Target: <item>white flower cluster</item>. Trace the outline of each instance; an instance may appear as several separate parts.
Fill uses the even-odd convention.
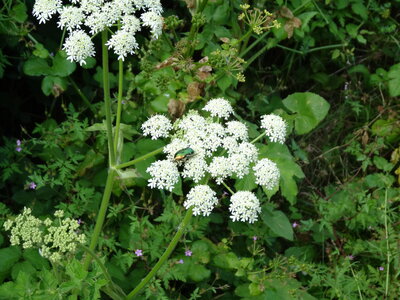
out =
[[[44,23],[49,20],[52,16],[58,13],[59,17],[58,26],[62,29],[66,29],[69,34],[64,44],[63,48],[66,52],[69,60],[78,62],[82,65],[88,57],[95,56],[94,45],[88,33],[82,29],[85,28],[92,36],[116,24],[120,21],[122,25],[111,37],[106,44],[110,50],[111,48],[118,55],[118,59],[123,59],[129,54],[133,54],[138,48],[138,44],[135,37],[136,32],[140,31],[142,26],[149,28],[153,38],[157,39],[162,32],[163,20],[161,14],[163,10],[159,0],[71,0],[69,5],[63,5],[62,0],[36,0],[33,9],[33,14],[39,21],[39,23]]]
[[[171,191],[178,182],[180,177],[191,180],[198,184],[204,179],[212,178],[219,185],[229,178],[242,178],[249,174],[252,169],[256,178],[256,183],[263,186],[270,191],[279,183],[280,173],[276,164],[266,158],[258,160],[258,148],[250,142],[246,125],[238,121],[226,121],[233,113],[233,109],[229,102],[221,97],[209,101],[202,110],[209,112],[210,117],[206,118],[195,111],[191,111],[173,124],[164,116],[158,115],[153,116],[142,125],[143,134],[153,139],[169,137],[172,141],[162,149],[166,155],[166,159],[157,161],[151,164],[147,171],[151,176],[148,185],[152,188],[164,189]],[[249,191],[239,191],[232,196],[230,208],[232,221],[238,221],[255,222],[260,211],[260,204],[255,195]],[[191,189],[184,204],[186,208],[193,207],[194,214],[208,216],[217,203],[216,193],[207,185],[197,185]],[[283,140],[286,133],[286,124],[280,117],[273,115],[262,116],[262,126],[271,140]],[[265,123],[271,117],[282,121]]]
[[[24,208],[23,213],[19,215],[13,220],[7,220],[4,224],[5,231],[11,231],[10,241],[12,245],[22,245],[23,248],[27,248],[38,247],[41,255],[54,262],[61,261],[64,255],[71,252],[75,252],[77,244],[82,244],[86,242],[85,234],[78,234],[77,232],[79,225],[78,221],[70,218],[64,218],[64,212],[60,210],[56,211],[53,215],[59,219],[54,221],[48,218],[43,221],[31,215],[31,208]]]
[[[272,114],[268,115],[265,115],[261,117],[261,128],[264,128],[265,130],[266,135],[269,137],[272,142],[277,142],[283,144],[285,141],[287,126],[286,122],[279,116]]]

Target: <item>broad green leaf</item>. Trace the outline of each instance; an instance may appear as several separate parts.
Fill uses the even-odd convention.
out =
[[[17,4],[13,6],[10,12],[10,17],[12,18],[16,21],[20,23],[21,23],[25,22],[28,17],[27,10],[27,8],[25,4],[20,2],[20,3]]]
[[[222,4],[218,5],[214,11],[213,20],[216,24],[226,24],[230,17],[230,8],[229,1],[223,1]]]
[[[150,103],[152,109],[156,112],[160,113],[164,113],[168,112],[168,104],[170,100],[170,99],[175,97],[175,95],[171,95],[170,93],[165,93],[158,96],[152,101]]]
[[[70,277],[72,279],[75,281],[79,282],[85,279],[88,273],[86,270],[84,270],[82,263],[75,259],[74,259],[68,263],[66,267],[66,272]]]
[[[23,253],[23,258],[30,262],[36,269],[40,270],[45,269],[49,269],[50,265],[48,260],[42,257],[39,253],[38,249],[34,248],[28,248],[30,249],[25,249]]]
[[[226,74],[222,76],[217,82],[218,87],[224,92],[225,92],[225,90],[231,86],[233,81],[233,78],[227,74]]]
[[[271,210],[273,209],[267,206],[264,206],[262,210],[262,219],[263,221],[271,230],[274,233],[278,236],[285,238],[289,240],[293,240],[293,229],[291,224],[286,216],[282,211],[276,210]]]
[[[81,67],[85,69],[89,69],[93,68],[96,64],[96,59],[92,57],[89,57],[85,59],[85,61],[86,63],[81,65]]]
[[[309,132],[313,129],[324,119],[327,114],[330,107],[329,103],[325,99],[318,95],[313,93],[307,92],[302,93],[296,93],[289,95],[285,100],[284,98],[283,103],[291,112],[296,113],[295,124],[295,130],[297,134],[304,134]]]
[[[49,65],[46,60],[38,57],[32,57],[26,61],[23,66],[23,71],[26,75],[33,76],[38,76],[47,75],[51,73],[51,69]]]
[[[389,69],[388,76],[389,80],[388,83],[389,93],[391,97],[395,97],[400,96],[400,63],[395,65],[394,65]]]
[[[210,260],[210,255],[208,243],[202,240],[198,240],[192,244],[191,248],[190,248],[193,253],[192,258],[204,264],[207,264]]]
[[[13,265],[11,272],[11,276],[15,281],[18,276],[18,275],[21,271],[26,273],[29,275],[35,274],[36,270],[32,265],[32,264],[26,261],[22,261],[24,262],[17,262],[17,263]]]
[[[257,188],[257,184],[255,182],[255,176],[253,170],[250,170],[249,174],[245,176],[241,179],[236,179],[235,185],[235,189],[239,191],[250,191],[256,188]]]
[[[63,78],[56,76],[45,76],[42,81],[41,88],[43,93],[47,96],[51,95],[51,93],[54,97],[58,97],[61,94],[67,89],[68,85],[68,81],[64,78]]]
[[[294,159],[286,145],[284,145],[277,143],[270,143],[267,145],[263,145],[259,146],[259,153],[260,158],[268,158],[277,164],[281,174],[280,185],[282,195],[293,205],[296,201],[296,196],[298,192],[297,186],[295,178],[304,178],[304,174],[301,169],[300,166],[295,163]]]
[[[2,282],[9,271],[12,267],[19,259],[21,255],[21,251],[19,247],[14,246],[6,248],[0,249],[0,282]]]
[[[52,74],[51,75],[57,76],[64,77],[68,76],[74,72],[76,68],[76,63],[68,60],[67,59],[66,53],[63,51],[59,51],[54,58],[53,63],[51,70]]]
[[[198,282],[208,278],[210,276],[211,272],[211,271],[206,268],[205,266],[198,264],[192,264],[189,271],[189,276],[193,281]]]
[[[45,58],[49,57],[49,53],[48,51],[42,44],[38,43],[36,44],[35,45],[35,49],[32,53],[36,56],[40,58],[46,59]]]
[[[230,253],[223,253],[216,255],[213,259],[214,264],[218,267],[225,269],[238,269],[240,266],[240,262],[236,254],[232,252],[228,252]]]
[[[352,7],[353,12],[358,15],[364,20],[366,20],[368,17],[368,10],[366,6],[362,3],[361,2],[357,2],[357,3],[352,4],[351,9]]]

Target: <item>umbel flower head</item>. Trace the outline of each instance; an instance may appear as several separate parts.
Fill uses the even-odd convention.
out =
[[[62,48],[67,52],[69,60],[78,62],[81,65],[86,63],[85,60],[95,54],[94,47],[89,34],[94,35],[115,25],[120,21],[122,25],[120,29],[116,29],[114,33],[106,44],[110,50],[111,48],[118,55],[118,59],[124,60],[127,55],[135,53],[139,46],[136,41],[135,34],[143,27],[149,28],[153,39],[157,39],[162,34],[163,20],[161,14],[163,10],[161,5],[160,0],[70,0],[69,4],[63,6],[62,0],[36,0],[33,9],[33,14],[39,21],[39,23],[45,23],[55,15],[59,14],[58,26],[62,29],[66,28],[68,35]]]
[[[31,215],[31,208],[24,208],[23,213],[19,215],[13,220],[7,220],[4,224],[5,231],[11,231],[10,241],[12,245],[22,245],[23,248],[39,248],[39,253],[43,256],[54,262],[59,262],[66,254],[75,252],[77,245],[85,243],[86,239],[84,234],[77,233],[79,226],[79,221],[69,218],[64,218],[64,213],[61,209],[54,213],[55,220],[48,218],[43,221]]]
[[[208,216],[218,202],[216,192],[208,185],[199,183],[207,178],[206,182],[213,181],[217,184],[221,184],[228,179],[240,179],[246,177],[252,169],[256,178],[256,183],[271,190],[278,184],[280,176],[279,169],[275,163],[266,158],[258,160],[258,148],[250,142],[246,125],[238,121],[228,119],[233,115],[233,109],[228,100],[221,98],[211,99],[202,109],[208,117],[203,117],[196,111],[189,111],[188,114],[177,120],[172,124],[165,116],[155,115],[142,124],[143,134],[153,139],[164,138],[169,138],[170,142],[164,147],[163,151],[166,155],[165,159],[153,162],[146,171],[152,176],[147,183],[149,187],[173,191],[174,187],[179,181],[181,176],[185,181],[192,181],[196,184],[187,195],[183,206],[188,209],[192,206],[194,215]],[[232,196],[230,206],[232,221],[255,222],[261,210],[257,197],[251,191],[239,191]],[[286,132],[286,124],[280,117],[271,115],[280,119],[268,125],[269,138],[282,140]],[[267,125],[264,121],[269,116],[263,116],[262,125]]]

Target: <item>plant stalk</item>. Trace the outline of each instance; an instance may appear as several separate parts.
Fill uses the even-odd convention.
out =
[[[119,67],[118,88],[118,100],[117,107],[116,124],[115,128],[114,145],[114,151],[117,155],[117,161],[118,159],[118,143],[120,132],[120,126],[122,109],[122,105],[123,85],[123,60],[121,59],[117,62],[119,62]]]
[[[187,211],[185,216],[178,228],[178,230],[165,251],[156,264],[147,276],[138,284],[134,290],[129,293],[125,300],[129,300],[134,298],[140,291],[154,276],[160,268],[166,261],[172,252],[179,241],[185,230],[192,216],[192,208],[189,208]]]
[[[115,166],[115,169],[120,169],[128,167],[133,165],[139,162],[155,155],[161,153],[164,147],[161,147],[138,158],[128,162],[121,164]]]

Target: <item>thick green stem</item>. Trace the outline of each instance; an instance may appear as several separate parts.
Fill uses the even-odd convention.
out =
[[[106,122],[107,134],[109,153],[109,158],[110,158],[109,162],[110,166],[115,166],[115,155],[112,128],[111,102],[110,97],[109,74],[109,68],[108,49],[106,45],[108,37],[107,29],[102,32],[102,53],[103,75],[103,80],[104,100],[105,104]]]
[[[254,41],[250,46],[245,49],[240,53],[239,57],[243,58],[247,53],[251,50],[268,35],[269,31],[265,32]]]
[[[99,212],[97,218],[94,230],[92,235],[91,242],[89,248],[90,251],[94,251],[97,245],[98,241],[102,228],[105,218],[110,198],[113,185],[114,179],[116,172],[114,169],[110,169],[108,173],[105,189],[103,195]],[[84,269],[87,270],[91,261],[91,256],[87,255],[84,261]]]
[[[163,147],[161,147],[138,158],[128,162],[115,166],[115,169],[120,169],[128,167],[133,165],[139,162],[162,152],[163,151]]]
[[[188,209],[184,218],[178,228],[178,230],[167,248],[164,253],[156,264],[150,272],[139,284],[134,290],[130,292],[126,298],[126,300],[133,299],[140,291],[154,276],[160,268],[163,265],[170,255],[179,241],[185,230],[192,216],[192,208]]]
[[[235,194],[233,190],[224,182],[221,183],[224,185],[224,186],[232,195]]]
[[[386,244],[386,253],[387,259],[386,268],[386,272],[385,291],[385,297],[387,300],[389,289],[389,275],[390,259],[391,253],[390,255],[389,235],[388,229],[387,212],[388,192],[387,188],[385,191],[385,195],[384,216],[385,234]]]
[[[118,141],[120,133],[120,126],[122,109],[122,105],[123,85],[123,59],[119,60],[119,70],[118,91],[118,102],[117,107],[116,124],[115,128],[114,147],[114,151],[118,156]]]

